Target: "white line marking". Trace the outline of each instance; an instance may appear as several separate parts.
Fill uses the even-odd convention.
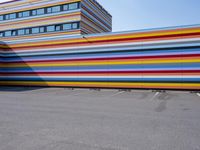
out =
[[[160,93],[161,92],[156,92],[152,98],[151,99],[152,101],[155,97],[156,99],[156,95],[157,97]]]
[[[200,93],[196,93],[198,94],[196,95],[200,97]]]
[[[76,94],[70,95],[73,96],[77,96],[82,94],[86,94],[90,92],[91,91],[83,91],[85,92],[80,92]]]
[[[112,95],[111,96],[111,97],[114,96],[124,93],[126,91],[121,91],[116,93]]]

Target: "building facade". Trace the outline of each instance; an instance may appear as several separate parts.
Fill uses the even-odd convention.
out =
[[[7,39],[10,40],[22,38],[29,38],[42,37],[40,36],[46,37],[60,35],[88,34],[94,33],[111,32],[112,30],[112,17],[97,1],[93,0],[22,0],[13,2],[0,5],[0,37],[6,41]]]
[[[80,21],[80,27],[82,21],[87,22],[82,28],[71,31],[50,33],[33,35],[9,37],[0,37],[0,85],[21,86],[55,86],[93,88],[119,88],[142,89],[159,89],[200,90],[200,25],[176,27],[136,31],[118,32],[111,33],[106,30],[102,33],[94,32],[96,34],[85,34],[92,32],[94,26],[86,18]],[[19,1],[8,4],[19,9],[19,6],[13,4],[26,2],[28,1]],[[6,27],[3,22],[0,25]],[[71,35],[69,32],[77,32]],[[47,1],[43,0],[42,2],[47,3]],[[92,19],[91,22],[97,22]],[[24,24],[15,24],[19,26]],[[63,0],[58,1],[63,3]],[[32,24],[35,26],[35,22]]]

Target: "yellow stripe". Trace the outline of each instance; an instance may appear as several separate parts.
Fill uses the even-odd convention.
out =
[[[37,42],[22,44],[17,44],[12,46],[14,49],[14,47],[27,46],[38,46],[52,44],[65,44],[70,43],[83,42],[88,43],[88,41],[93,42],[95,42],[103,40],[114,40],[119,39],[136,38],[143,38],[151,36],[162,36],[171,35],[180,34],[178,35],[184,34],[191,33],[189,34],[196,33],[200,33],[200,28],[197,28],[193,29],[184,29],[180,30],[158,31],[143,33],[135,33],[114,35],[110,35],[106,36],[106,35],[98,37],[87,37],[87,40],[83,39],[83,38],[63,40],[59,40],[48,42]]]
[[[48,81],[40,82],[32,82],[26,81],[28,82],[20,81],[0,81],[0,85],[13,85],[11,84],[20,85],[38,85],[42,84],[49,85],[67,85],[67,84],[76,86],[80,85],[84,86],[85,85],[98,85],[103,86],[107,85],[116,86],[147,86],[168,86],[177,87],[181,86],[192,87],[200,87],[200,83],[141,83],[143,82],[137,83],[130,83],[114,82],[46,82]]]
[[[128,61],[118,62],[120,61],[112,62],[94,62],[90,62],[68,63],[70,62],[56,64],[56,61],[55,63],[51,63],[39,64],[41,63],[35,64],[30,64],[26,63],[22,64],[8,64],[4,65],[0,64],[0,67],[47,67],[70,66],[91,66],[96,65],[94,66],[101,65],[128,65],[135,64],[139,65],[146,64],[144,65],[151,64],[163,64],[180,63],[178,64],[185,63],[199,63],[200,61],[200,59],[191,59],[187,60],[157,60],[139,61]]]

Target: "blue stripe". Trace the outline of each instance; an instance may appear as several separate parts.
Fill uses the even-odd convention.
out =
[[[182,50],[178,50],[158,51],[153,51],[145,52],[147,51],[141,52],[128,52],[106,53],[88,54],[82,54],[58,55],[46,56],[42,56],[24,57],[4,57],[3,60],[4,62],[21,61],[25,61],[42,60],[56,60],[71,59],[88,58],[104,58],[113,57],[134,56],[149,56],[163,55],[182,54],[192,54],[190,53],[196,54],[200,54],[200,49],[191,50],[186,50],[188,51]]]
[[[28,78],[24,77],[20,78],[14,77],[8,78],[10,77],[0,77],[0,80],[5,81],[27,81],[31,80],[32,81],[43,81],[41,80],[50,81],[105,81],[116,82],[120,81],[125,82],[127,81],[132,82],[138,82],[142,81],[147,82],[153,81],[151,82],[165,82],[163,81],[170,82],[200,82],[200,78],[163,78],[165,79],[161,78],[130,78],[126,79],[128,78],[81,78],[77,77],[71,78],[58,78],[40,77],[34,77]]]
[[[52,66],[46,67],[31,67],[31,68],[27,66],[28,67],[18,67],[4,68],[0,68],[0,70],[3,70],[3,72],[8,71],[8,72],[21,71],[33,72],[44,71],[62,71],[74,70],[78,71],[87,70],[111,70],[115,69],[119,70],[122,69],[127,70],[131,69],[133,70],[135,69],[140,70],[144,70],[149,69],[147,70],[163,69],[167,70],[174,69],[180,70],[181,69],[200,69],[200,63],[182,63],[178,64],[149,64],[145,65],[141,64],[131,65],[108,65],[90,66],[76,66],[62,67],[64,66],[58,67],[50,67]]]

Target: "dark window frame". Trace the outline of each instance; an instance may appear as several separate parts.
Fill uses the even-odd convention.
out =
[[[75,30],[80,28],[80,22],[73,22],[69,23],[55,24],[44,26],[40,26],[28,28],[23,28],[14,30],[2,31],[0,33],[4,36],[0,36],[1,37],[5,37],[20,36],[32,34],[46,33],[51,32],[57,32],[66,31]],[[64,25],[69,25],[70,27],[71,28],[66,28],[65,30]],[[19,33],[21,29],[25,31],[23,33]],[[34,29],[38,29],[36,33],[36,31],[33,32]],[[47,29],[51,27],[52,27],[54,28],[51,29]],[[73,25],[76,25],[76,27],[73,27]]]
[[[74,3],[69,3],[65,4],[52,6],[48,7],[44,7],[36,9],[29,10],[18,12],[12,12],[14,13],[0,15],[1,17],[2,15],[2,19],[0,19],[0,21],[9,20],[20,18],[24,18],[34,16],[47,14],[60,12],[65,11],[69,11],[73,10],[80,9],[80,4],[81,6],[80,2],[72,2]],[[57,12],[55,9],[55,11],[52,9],[56,7],[59,7],[59,9]],[[44,10],[43,13],[39,13],[38,10],[41,10],[42,9]],[[71,8],[69,7],[73,5],[77,5],[74,9],[73,7]],[[23,14],[26,12],[30,12],[29,13],[28,15]],[[15,14],[15,17],[10,16],[12,15]],[[65,5],[67,8],[68,9],[64,9]],[[47,10],[49,9],[50,11]]]

